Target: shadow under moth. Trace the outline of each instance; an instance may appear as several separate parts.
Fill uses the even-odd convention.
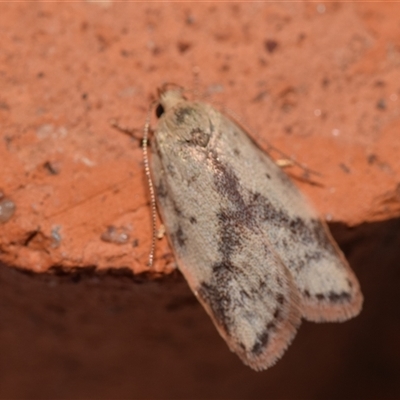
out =
[[[151,141],[151,155],[149,168],[159,211],[179,268],[193,292],[205,309],[231,350],[237,354],[245,364],[256,370],[263,370],[274,364],[282,355],[294,337],[302,319],[318,322],[344,321],[355,316],[360,312],[363,300],[358,281],[324,223],[284,172],[254,143],[242,128],[208,104],[186,100],[181,89],[170,89],[166,86],[160,89],[156,111],[158,123]],[[145,138],[149,129],[146,123]]]

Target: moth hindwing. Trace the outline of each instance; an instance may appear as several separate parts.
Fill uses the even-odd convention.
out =
[[[312,321],[343,321],[357,315],[361,311],[362,297],[357,279],[324,224],[299,191],[269,157],[261,151],[239,126],[208,104],[187,101],[180,90],[165,89],[159,91],[158,124],[152,139],[151,170],[159,210],[179,268],[231,350],[238,354],[244,363],[256,370],[266,369],[280,358],[295,335],[302,318]]]

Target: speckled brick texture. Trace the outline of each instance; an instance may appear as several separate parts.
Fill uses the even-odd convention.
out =
[[[7,2],[0,5],[0,398],[277,398],[400,397],[400,389],[393,372],[400,369],[398,337],[400,318],[396,297],[398,285],[400,190],[400,4],[392,3],[343,2],[142,3],[109,1],[95,2]],[[176,271],[167,238],[158,241],[154,269],[149,273],[146,264],[151,238],[149,196],[144,176],[140,137],[148,109],[158,86],[170,81],[195,90],[198,96],[238,116],[260,147],[268,151],[270,144],[317,173],[303,180],[303,171],[295,166],[286,170],[334,229],[334,233],[360,279],[366,306],[360,317],[343,325],[304,324],[296,341],[277,366],[259,375],[245,368],[226,347]],[[136,140],[124,135],[111,126],[113,120],[138,131]],[[194,79],[193,68],[198,66],[199,80]]]

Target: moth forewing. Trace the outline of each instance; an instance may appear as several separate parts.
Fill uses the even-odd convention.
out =
[[[356,315],[361,309],[362,297],[357,280],[326,228],[299,191],[269,157],[262,152],[239,126],[207,104],[186,101],[179,90],[160,91],[159,121],[152,140],[151,168],[159,210],[177,261],[177,265],[231,349],[237,353],[244,363],[258,370],[268,368],[281,356],[295,334],[301,317],[316,321],[340,321]]]
[[[342,253],[333,239],[327,227],[307,201],[286,175],[266,154],[261,151],[241,128],[224,116],[219,114],[226,135],[221,135],[218,146],[220,161],[230,165],[241,186],[257,196],[252,204],[256,209],[258,226],[266,232],[269,242],[291,272],[301,296],[303,317],[312,321],[343,321],[357,315],[361,311],[362,297],[358,282]]]

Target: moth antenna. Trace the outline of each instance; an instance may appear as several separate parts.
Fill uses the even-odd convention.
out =
[[[307,179],[309,175],[313,175],[322,176],[322,174],[315,170],[311,169],[302,163],[297,161],[276,147],[271,144],[270,142],[266,141],[268,148],[276,152],[281,156],[283,157],[283,160],[289,160],[292,165],[296,165],[297,166],[303,170],[305,174],[305,176]],[[290,164],[284,165],[279,165],[279,163],[277,163],[280,167],[290,166]]]
[[[149,190],[150,196],[150,203],[152,218],[152,239],[148,262],[149,267],[153,267],[155,248],[156,244],[157,226],[157,212],[156,201],[153,182],[151,176],[149,164],[148,149],[148,138],[150,127],[151,112],[154,106],[154,103],[152,103],[147,114],[146,121],[144,126],[143,135],[142,146],[143,156],[144,168]]]
[[[156,218],[157,210],[154,190],[154,186],[151,177],[149,164],[148,151],[148,138],[150,129],[150,125],[151,113],[155,105],[155,101],[150,105],[143,131],[143,135],[141,143],[143,155],[144,167],[146,177],[148,185],[150,196],[150,204],[152,216],[152,241],[150,250],[148,263],[149,267],[153,267],[155,248],[156,244],[157,230],[157,216]],[[111,126],[116,129],[123,133],[128,135],[133,138],[138,139],[137,135],[135,134],[138,130],[127,127],[121,126],[116,118],[109,121]]]

